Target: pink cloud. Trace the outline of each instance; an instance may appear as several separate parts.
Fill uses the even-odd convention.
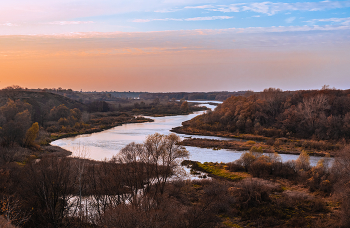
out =
[[[50,22],[46,24],[59,25],[74,25],[87,24],[91,24],[95,22],[92,21],[53,21],[55,22]]]

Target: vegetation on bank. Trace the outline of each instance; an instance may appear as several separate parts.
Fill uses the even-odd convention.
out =
[[[233,162],[227,163],[202,163],[191,161],[186,161],[182,164],[191,168],[191,173],[203,172],[208,173],[209,176],[217,180],[227,180],[233,182],[230,189],[233,196],[237,197],[233,206],[237,214],[233,217],[226,217],[227,221],[222,222],[228,226],[229,224],[244,227],[345,227],[349,226],[349,211],[348,204],[349,198],[348,194],[349,190],[348,186],[349,180],[345,173],[349,171],[348,167],[349,161],[350,147],[347,147],[340,152],[340,156],[336,158],[332,165],[328,164],[325,160],[321,159],[317,165],[313,167],[310,166],[309,157],[306,153],[302,153],[296,161],[290,161],[283,163],[278,155],[265,156],[258,152],[249,152],[242,154],[241,158]],[[241,173],[241,180],[238,178],[231,178],[231,176],[236,176]]]
[[[216,132],[217,131],[224,131],[232,133],[256,134],[268,137],[292,137],[304,139],[325,140],[333,140],[350,139],[350,121],[350,90],[333,90],[327,89],[312,91],[307,91],[283,92],[278,89],[267,89],[263,92],[247,97],[231,97],[226,100],[213,111],[197,117],[185,123],[185,126]]]
[[[99,162],[74,158],[44,157],[37,161],[34,156],[25,163],[8,163],[1,166],[0,179],[0,214],[17,226],[26,227],[105,227],[106,217],[116,209],[130,206],[134,208],[145,206],[152,210],[160,204],[159,198],[165,194],[166,185],[183,158],[187,157],[188,153],[183,147],[178,145],[179,137],[173,134],[165,136],[158,133],[147,137],[144,144],[131,143],[123,149],[120,154],[109,161]],[[89,205],[84,201],[88,199]],[[89,208],[87,212],[85,205]]]
[[[185,180],[181,178],[180,163],[189,154],[182,146],[178,145],[179,137],[175,135],[166,136],[157,134],[148,137],[144,144],[131,143],[122,150],[121,154],[108,161],[100,162],[71,158],[45,157],[39,161],[32,159],[23,164],[8,164],[1,167],[0,178],[0,206],[0,213],[4,218],[0,222],[9,221],[14,225],[21,227],[120,227],[124,228],[145,227],[193,228],[200,227],[348,227],[350,211],[348,206],[350,201],[348,184],[350,180],[348,165],[350,161],[350,148],[345,148],[331,167],[321,161],[315,168],[310,166],[307,153],[303,153],[295,162],[282,163],[277,155],[268,157],[256,152],[245,153],[238,161],[227,163],[212,163],[182,162],[199,171],[207,172],[211,179],[193,180]],[[170,177],[175,174],[180,179],[169,181]]]
[[[207,108],[199,105],[199,106],[193,103],[190,103],[184,100],[176,101],[174,98],[173,100],[156,98],[153,100],[135,100],[131,101],[127,104],[122,105],[114,103],[115,102],[110,102],[110,106],[112,110],[116,110],[124,112],[132,113],[134,115],[142,115],[158,117],[162,116],[181,115],[187,115],[192,113],[196,111],[202,111],[207,109]]]
[[[250,140],[216,140],[212,139],[190,138],[185,138],[180,144],[186,146],[191,146],[204,148],[225,149],[229,149],[239,151],[247,151],[245,150],[256,152],[274,153],[285,154],[294,154],[298,155],[304,151],[313,156],[333,156],[345,145],[338,144],[334,145],[323,141],[303,140],[278,140],[267,140],[266,142],[262,142]]]
[[[241,96],[228,98],[213,111],[209,111],[188,121],[184,122],[182,127],[174,129],[175,132],[182,133],[211,135],[228,137],[243,138],[251,140],[263,141],[266,147],[273,146],[273,150],[292,151],[309,150],[316,153],[320,152],[333,153],[338,150],[350,140],[350,90],[333,90],[325,88],[321,90],[307,91],[283,92],[278,89],[269,88],[260,93],[255,93],[248,97]]]
[[[0,90],[0,148],[5,151],[12,151],[12,148],[17,148],[17,156],[4,156],[0,157],[0,163],[14,161],[10,159],[22,159],[29,154],[30,150],[34,154],[46,153],[57,149],[47,147],[51,141],[61,138],[70,137],[82,134],[88,134],[105,130],[122,124],[133,123],[152,122],[152,119],[141,116],[146,115],[156,116],[186,114],[196,111],[205,109],[205,107],[201,107],[190,104],[185,101],[178,102],[174,101],[155,99],[152,101],[147,101],[131,99],[121,99],[123,104],[114,102],[116,101],[107,102],[103,100],[94,100],[84,104],[64,96],[43,91],[39,92],[35,92],[15,87]],[[59,154],[66,154],[68,153],[60,151]],[[19,155],[20,151],[24,154]]]
[[[182,165],[191,168],[191,174],[196,175],[201,173],[199,172],[203,172],[208,174],[212,177],[221,178],[232,181],[238,181],[248,177],[252,177],[250,175],[242,172],[232,172],[227,169],[227,165],[225,163],[221,163],[205,162],[203,163],[186,160],[182,162]],[[206,178],[206,176],[200,176],[200,178]]]
[[[82,104],[82,109],[62,103],[44,102],[50,95],[36,104],[27,102],[29,98],[15,90],[16,99],[6,99],[0,108],[1,145],[0,150],[0,226],[7,225],[22,227],[88,227],[104,228],[109,227],[178,227],[182,228],[207,227],[350,227],[350,207],[350,147],[342,146],[347,143],[348,138],[317,138],[321,135],[330,134],[326,128],[326,133],[317,133],[302,139],[299,133],[288,134],[276,123],[282,119],[277,117],[275,125],[263,134],[254,127],[250,128],[249,120],[245,119],[244,129],[231,131],[222,124],[232,124],[240,112],[223,117],[213,113],[227,106],[223,105],[199,118],[199,124],[203,120],[215,120],[202,129],[191,121],[184,125],[197,133],[207,132],[214,135],[241,137],[246,140],[234,142],[189,140],[185,141],[219,149],[223,146],[236,146],[249,148],[250,152],[243,154],[239,160],[228,163],[207,163],[189,162],[194,173],[198,171],[205,172],[210,178],[199,180],[184,180],[179,164],[187,157],[188,153],[180,144],[180,139],[175,135],[150,135],[143,144],[131,143],[123,149],[119,155],[108,161],[99,162],[67,157],[43,156],[40,151],[47,140],[101,129],[123,121],[133,121],[141,109],[133,110],[142,102],[133,100],[131,104],[124,106],[103,101],[95,101],[88,104]],[[170,101],[155,100],[145,105],[145,109],[156,115],[171,107],[177,107],[177,111],[184,113],[191,112],[189,104]],[[326,95],[328,104],[334,105],[337,98],[334,94],[346,93],[326,90],[315,100],[307,91],[302,105],[297,105],[298,112],[322,100]],[[340,148],[332,166],[322,159],[316,167],[310,167],[308,154],[312,151],[335,153]],[[271,153],[269,157],[261,154],[265,151],[275,152],[300,149],[301,153],[298,160],[282,163],[277,153]],[[235,101],[233,107],[255,107],[248,112],[257,115],[260,106],[246,106],[245,99],[253,99],[249,98],[229,98]],[[267,94],[287,95],[299,93],[270,90],[263,93],[262,98]],[[337,107],[346,113],[335,118],[346,125],[347,107]],[[327,115],[336,112],[327,108],[316,110]],[[338,102],[341,106],[346,105],[346,100],[343,94]],[[258,99],[251,102],[267,104],[273,100],[269,98],[262,102]],[[316,131],[321,125],[316,115],[314,124]],[[298,118],[305,126],[308,121]],[[177,176],[177,180],[168,181],[173,176]],[[284,101],[283,108],[288,107]],[[236,121],[244,121],[241,117]],[[343,126],[339,132],[345,131]],[[266,122],[265,129],[269,126]]]
[[[140,94],[140,98],[145,99],[150,99],[152,100],[156,98],[164,99],[168,100],[171,99],[182,100],[180,99],[189,100],[217,100],[222,101],[232,96],[240,96],[249,93],[248,91],[228,92],[223,91],[221,92],[183,92],[163,93],[146,93]]]

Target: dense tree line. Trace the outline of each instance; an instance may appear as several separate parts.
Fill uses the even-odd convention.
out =
[[[38,123],[33,124],[31,115],[32,113],[32,107],[30,104],[23,102],[19,100],[15,101],[9,99],[6,105],[0,107],[0,134],[1,146],[10,147],[16,144],[23,146],[29,146],[33,144],[39,129]]]
[[[247,133],[258,134],[270,137],[292,137],[321,140],[337,140],[350,138],[350,90],[332,90],[328,89],[309,91],[283,92],[279,89],[270,88],[263,91],[264,92],[254,94],[248,97],[238,96],[232,96],[226,100],[213,111],[197,117],[185,123],[184,125],[211,131],[225,131],[235,133]]]
[[[169,99],[175,99],[179,100],[183,99],[188,100],[224,100],[231,96],[235,96],[244,95],[247,91],[230,92],[226,92],[222,91],[224,92],[199,92],[191,93],[187,92],[169,93],[148,93],[140,94],[140,98],[145,99],[153,99],[157,98],[162,99],[166,98]]]
[[[35,108],[29,103],[19,100],[14,101],[9,99],[6,104],[0,107],[0,142],[2,147],[12,147],[16,145],[24,147],[34,147],[38,146],[34,142],[39,132],[40,126],[39,122],[34,122]],[[63,104],[58,106],[54,106],[48,113],[46,116],[45,121],[41,127],[45,127],[49,130],[64,127],[74,126],[82,120],[82,112],[77,108],[69,109]]]
[[[164,115],[187,114],[196,111],[203,110],[203,108],[185,102],[165,101],[161,101],[157,98],[150,102],[139,100],[123,100],[124,103],[108,103],[104,101],[95,100],[87,104],[83,104],[66,97],[44,92],[32,92],[19,87],[12,87],[0,90],[0,146],[7,147],[12,147],[16,146],[32,148],[36,150],[41,148],[38,145],[46,145],[53,140],[51,133],[55,133],[53,137],[60,137],[65,134],[81,134],[99,131],[116,126],[123,123],[146,122],[152,120],[141,117],[137,117],[134,115]],[[12,156],[2,156],[7,160]],[[37,138],[37,145],[34,142]],[[36,137],[40,131],[39,137]],[[29,128],[32,128],[28,133]]]
[[[169,101],[168,99],[164,100],[160,100],[159,98],[155,98],[152,102],[145,102],[144,100],[139,102],[135,102],[131,105],[115,106],[110,109],[121,112],[131,112],[138,115],[140,114],[147,115],[182,115],[191,113],[195,111],[200,111],[205,109],[192,103],[188,103],[187,101],[182,100],[178,102],[174,100]]]

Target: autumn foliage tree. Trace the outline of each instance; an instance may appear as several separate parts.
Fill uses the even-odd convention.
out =
[[[35,123],[33,123],[31,127],[27,130],[24,141],[24,145],[29,146],[33,146],[35,140],[38,135],[39,131],[39,125],[36,121]]]
[[[200,129],[211,131],[225,131],[235,133],[250,133],[263,135],[269,137],[292,137],[323,140],[339,140],[343,138],[350,139],[350,90],[334,90],[328,89],[309,91],[284,92],[279,89],[269,88],[260,93],[255,93],[248,97],[240,96],[232,96],[226,100],[213,111],[196,117],[191,120],[186,122],[185,125]]]
[[[16,143],[23,145],[25,136],[27,131],[31,125],[32,121],[31,120],[31,105],[27,103],[23,102],[19,100],[15,101],[9,99],[5,105],[0,108],[0,119],[2,119],[2,125],[0,130],[1,136],[2,141],[1,142],[3,146],[12,146]]]

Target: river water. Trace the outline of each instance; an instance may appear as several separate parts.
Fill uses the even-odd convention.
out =
[[[147,117],[153,119],[155,122],[140,123],[124,124],[102,132],[95,133],[68,138],[60,139],[53,142],[50,144],[63,148],[72,152],[72,156],[81,156],[95,160],[100,160],[109,159],[118,154],[119,151],[128,144],[132,142],[141,143],[145,140],[147,135],[156,133],[165,134],[171,134],[170,130],[175,127],[181,126],[181,122],[189,120],[203,113],[202,111],[188,115],[184,115],[160,117]],[[186,146],[186,148],[190,153],[190,160],[202,162],[231,162],[240,158],[241,154],[245,152],[224,149],[218,150]],[[187,135],[179,134],[180,137],[190,137],[214,139],[227,140],[238,140],[227,138],[209,136]],[[292,155],[280,154],[283,161],[294,160],[298,158],[298,155]],[[309,156],[311,165],[316,165],[320,157]],[[215,106],[207,103],[221,103],[217,102],[209,101],[203,105],[214,110]]]

